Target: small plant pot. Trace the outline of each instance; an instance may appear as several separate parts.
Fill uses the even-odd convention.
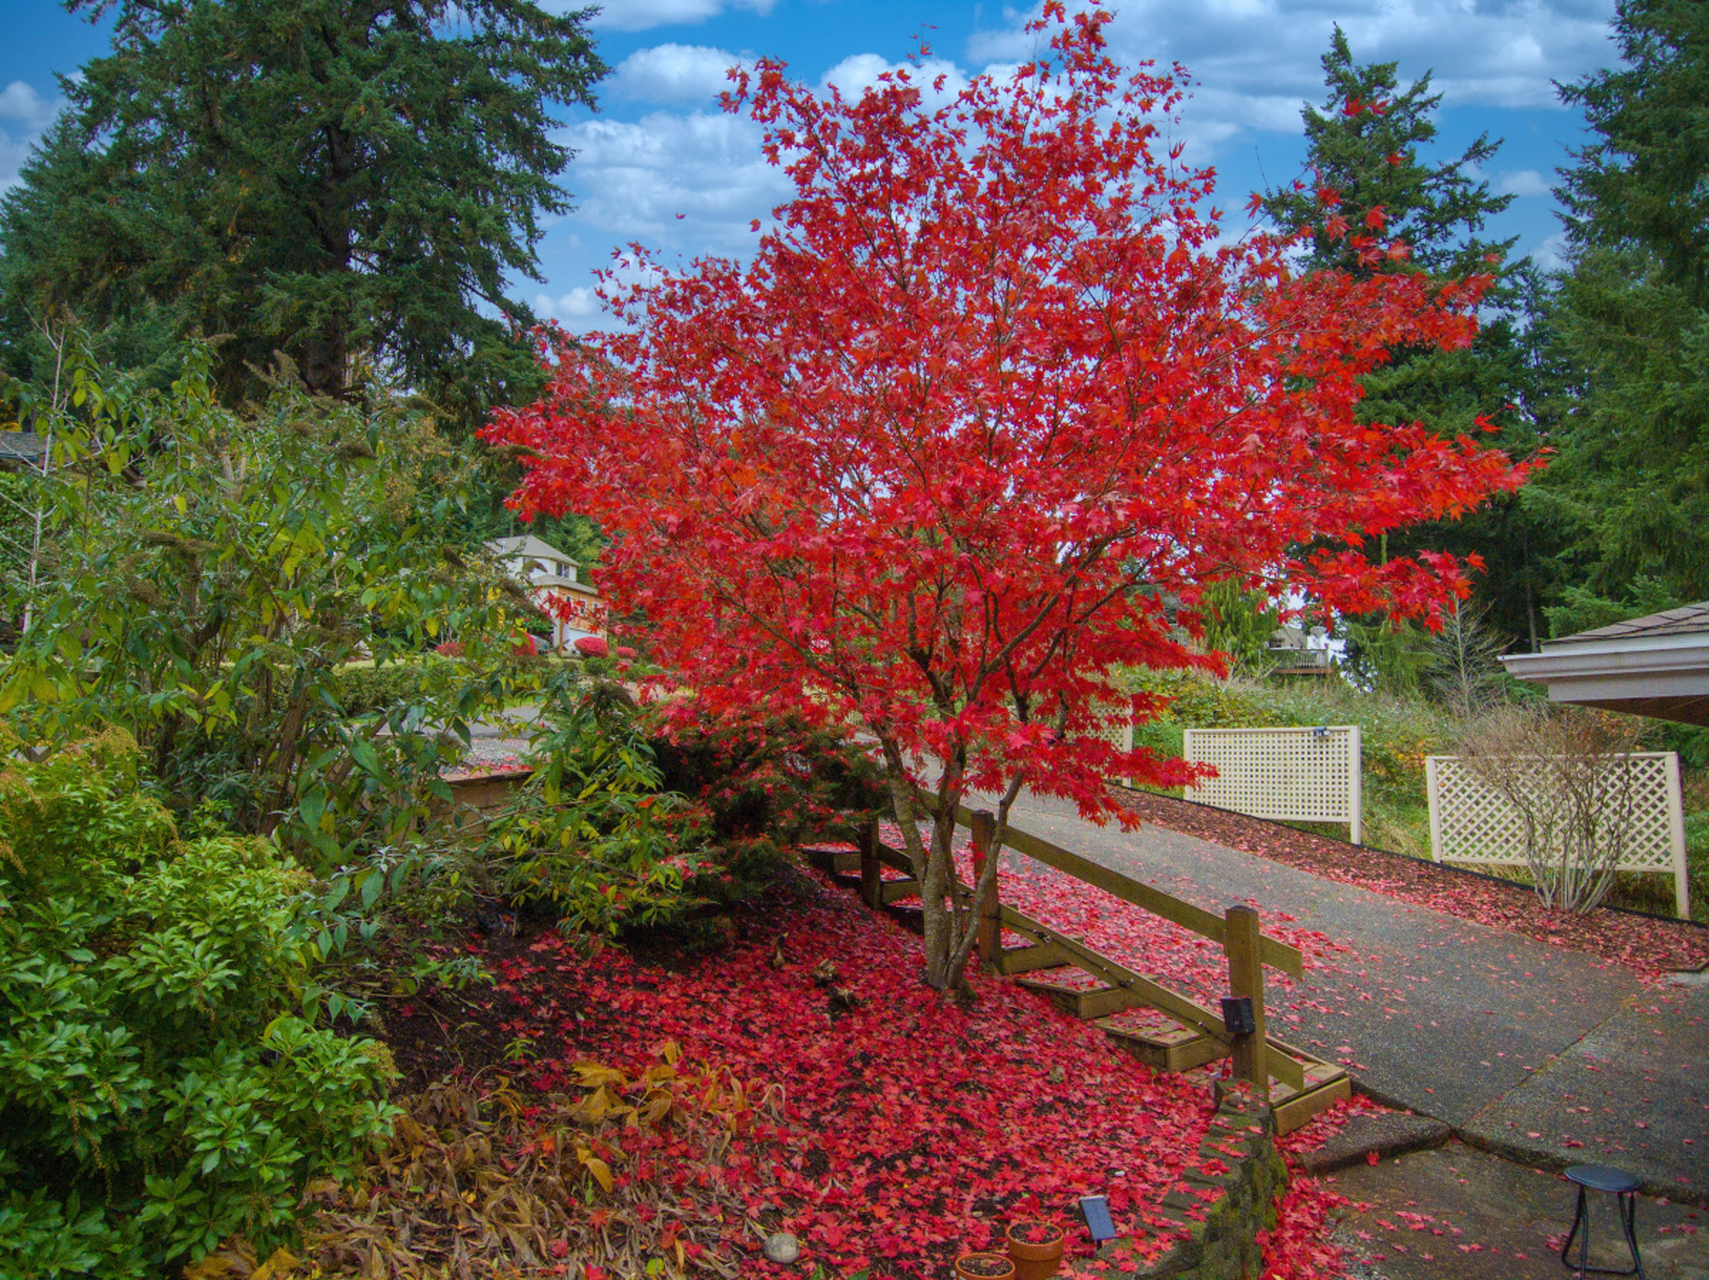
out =
[[[1010,1225],[1006,1233],[1009,1257],[1014,1263],[1016,1280],[1044,1280],[1057,1274],[1064,1249],[1065,1233],[1057,1224],[1041,1220],[1029,1220]]]
[[[963,1255],[956,1259],[954,1273],[957,1280],[1014,1280],[1017,1275],[1016,1266],[1009,1256],[992,1252],[974,1252]]]

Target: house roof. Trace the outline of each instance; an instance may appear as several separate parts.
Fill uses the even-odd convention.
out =
[[[1599,628],[1545,643],[1539,653],[1504,657],[1502,661],[1513,676],[1546,685],[1551,702],[1584,705],[1709,727],[1709,600]]]
[[[543,589],[556,589],[578,593],[597,599],[599,594],[596,588],[590,584],[554,575],[544,575],[534,579],[528,584],[532,587]]]
[[[580,567],[578,561],[532,534],[520,536],[492,539],[485,544],[494,555],[503,558],[528,558],[542,560],[556,560]]]
[[[1595,641],[1643,636],[1709,634],[1709,600],[1664,611],[1579,633],[1555,643],[1571,643],[1580,644]]]

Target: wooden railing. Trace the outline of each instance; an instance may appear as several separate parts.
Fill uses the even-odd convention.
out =
[[[1338,1096],[1345,1096],[1345,1073],[1269,1036],[1265,1023],[1263,969],[1265,964],[1299,979],[1304,974],[1304,959],[1298,948],[1261,932],[1259,911],[1244,905],[1230,906],[1221,916],[1032,834],[1007,827],[1002,845],[1185,929],[1221,944],[1227,958],[1229,994],[1251,1000],[1252,1031],[1231,1031],[1221,1012],[1212,1010],[1002,902],[1000,876],[992,882],[983,902],[971,903],[974,890],[956,879],[956,891],[978,911],[980,959],[998,973],[1013,974],[1068,964],[1086,972],[1181,1024],[1227,1047],[1235,1075],[1268,1090],[1271,1077],[1290,1087],[1303,1103],[1329,1081],[1341,1080]],[[860,830],[857,842],[862,898],[874,908],[919,890],[917,883],[882,880],[886,865],[912,877],[914,867],[904,853],[881,844],[875,819]],[[975,870],[1002,851],[995,847],[996,821],[992,814],[958,805],[955,824],[971,831]],[[1001,940],[1004,928],[1030,939],[1027,947],[1003,948]],[[919,797],[927,812],[936,812],[935,798],[924,792]],[[1308,1081],[1307,1064],[1317,1069]]]

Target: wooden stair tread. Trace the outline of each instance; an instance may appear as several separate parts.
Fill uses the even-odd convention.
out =
[[[1098,1025],[1111,1036],[1145,1041],[1163,1046],[1177,1045],[1198,1039],[1209,1039],[1196,1030],[1184,1027],[1166,1015],[1148,1006],[1140,1006],[1098,1020]]]
[[[1109,984],[1100,982],[1092,976],[1070,964],[1062,964],[1041,969],[1015,977],[1016,983],[1030,989],[1052,992],[1056,991],[1077,992],[1115,989]],[[1067,981],[1075,975],[1090,981]]]
[[[1334,1105],[1351,1097],[1351,1081],[1344,1073],[1299,1094],[1279,1082],[1272,1082],[1271,1101],[1278,1136],[1284,1136],[1300,1128],[1314,1116]]]
[[[1062,966],[1063,975],[1073,974],[1072,980],[1022,976],[1014,978],[1015,982],[1029,989],[1046,994],[1059,1009],[1081,1019],[1091,1021],[1131,1008],[1140,1003],[1140,997],[1132,992],[1104,983],[1100,979],[1070,966]],[[1056,970],[1043,970],[1044,974],[1054,974]]]
[[[1157,1070],[1178,1073],[1189,1071],[1227,1056],[1229,1047],[1195,1029],[1183,1026],[1160,1010],[1142,1005],[1097,1020],[1097,1025],[1106,1032],[1116,1047]]]
[[[1047,971],[1067,966],[1069,962],[1068,954],[1053,944],[1027,944],[1003,947],[996,962],[996,972],[1010,976],[1037,971]]]

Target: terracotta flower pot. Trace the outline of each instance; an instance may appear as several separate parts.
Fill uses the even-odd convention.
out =
[[[1010,1225],[1006,1234],[1009,1256],[1014,1262],[1016,1280],[1043,1280],[1056,1274],[1059,1268],[1066,1236],[1058,1224],[1040,1220],[1029,1220]]]
[[[1010,1258],[1000,1253],[975,1252],[962,1255],[955,1261],[955,1275],[958,1280],[1014,1280],[1017,1274],[1016,1267]]]

